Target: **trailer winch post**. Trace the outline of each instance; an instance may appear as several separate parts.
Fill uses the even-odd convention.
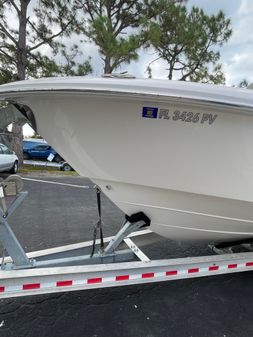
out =
[[[25,252],[14,233],[9,225],[7,221],[9,217],[17,208],[23,201],[28,194],[27,192],[22,192],[18,193],[15,199],[11,204],[9,208],[6,206],[3,188],[3,186],[0,186],[0,196],[1,204],[5,207],[1,208],[0,206],[0,240],[4,248],[8,253],[12,259],[13,265],[17,268],[27,268],[32,266],[32,261],[29,260]],[[0,269],[4,269],[6,266],[3,262]]]

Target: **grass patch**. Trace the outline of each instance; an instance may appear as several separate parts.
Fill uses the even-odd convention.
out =
[[[78,175],[76,171],[63,171],[56,167],[41,167],[37,166],[29,165],[24,164],[19,170],[18,173],[32,173],[34,172],[40,174],[38,173],[46,174],[44,173],[53,174],[67,175],[71,175],[75,176]]]

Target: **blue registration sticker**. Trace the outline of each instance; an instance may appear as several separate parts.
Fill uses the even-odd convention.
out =
[[[147,118],[157,118],[158,114],[158,108],[154,107],[143,107],[142,116],[142,117]]]

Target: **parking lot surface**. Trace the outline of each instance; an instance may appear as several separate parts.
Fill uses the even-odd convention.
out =
[[[253,337],[252,313],[253,309],[253,272],[184,280],[155,284],[101,289],[0,300],[0,337],[80,337],[133,337]],[[12,216],[10,223],[26,251],[38,250],[92,239],[93,226],[97,219],[96,196],[95,191],[62,185],[56,185],[35,181],[25,180],[25,189],[30,193],[23,204]],[[206,247],[171,241],[156,237],[154,242],[142,248],[151,258],[158,259],[171,257],[210,254],[210,250]],[[124,216],[107,198],[102,197],[102,208],[105,236],[113,235],[121,226]],[[93,186],[89,180],[81,177],[37,177],[40,179],[76,185],[86,185]]]

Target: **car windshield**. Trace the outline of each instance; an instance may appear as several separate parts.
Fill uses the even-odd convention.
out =
[[[3,154],[11,154],[11,152],[9,148],[3,144],[0,144],[0,148],[1,148]]]

